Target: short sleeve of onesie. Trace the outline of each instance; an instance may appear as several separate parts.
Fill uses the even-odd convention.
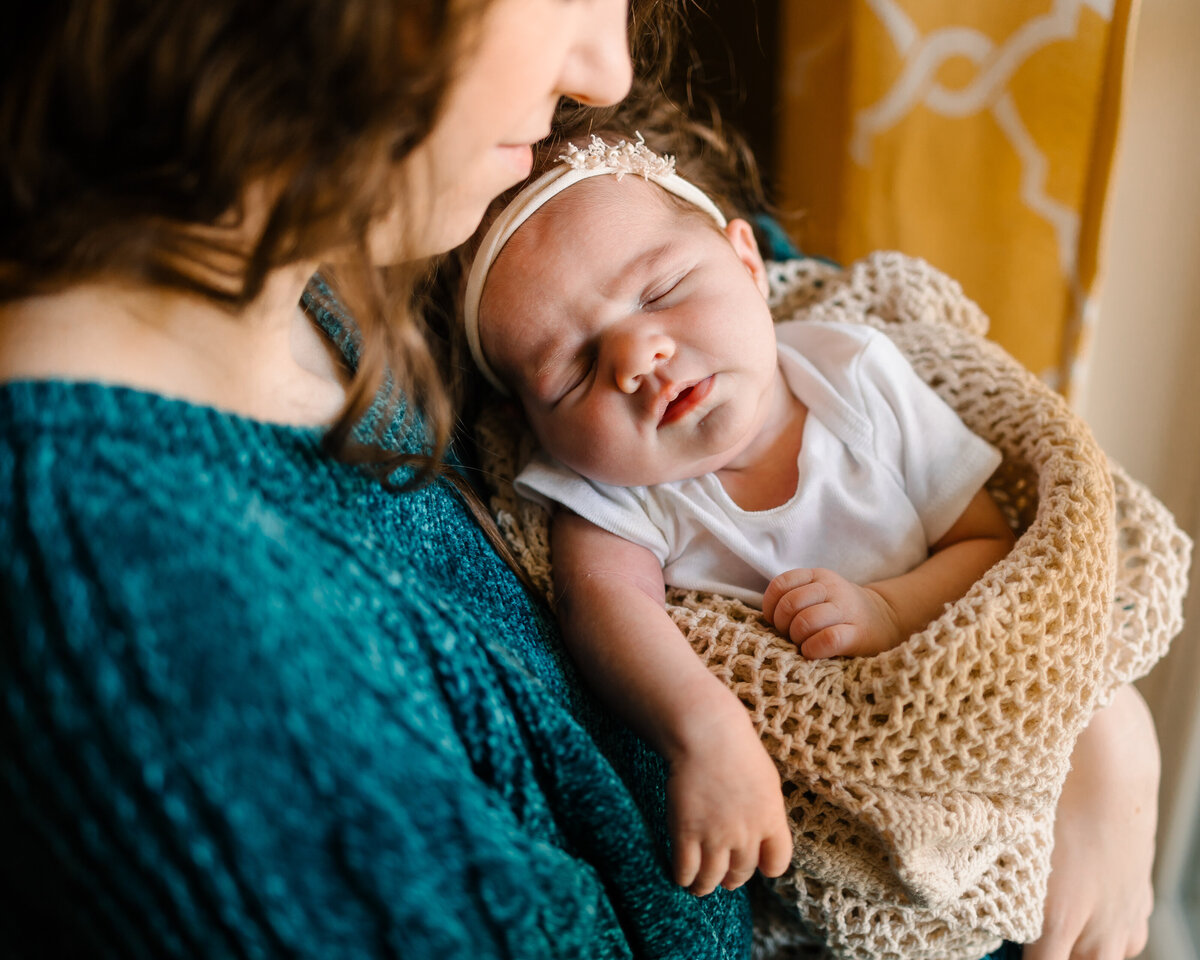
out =
[[[929,544],[935,543],[949,530],[1002,460],[998,451],[968,428],[959,417],[920,377],[888,337],[875,332],[858,357],[857,379],[864,413],[872,425],[875,451],[881,461],[895,466],[909,498],[919,515]]]
[[[645,487],[620,487],[594,483],[554,460],[539,450],[513,483],[517,493],[552,510],[555,505],[562,505],[599,527],[649,550],[661,565],[667,564],[670,549],[666,533],[671,529],[670,518],[665,516],[656,501],[646,495]]]

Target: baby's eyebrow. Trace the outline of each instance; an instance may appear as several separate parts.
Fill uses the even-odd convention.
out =
[[[637,251],[623,263],[613,274],[613,282],[611,286],[620,291],[630,281],[630,277],[637,277],[653,270],[658,264],[662,260],[670,254],[673,245],[670,241],[666,241],[648,251]]]
[[[574,355],[562,338],[549,338],[544,346],[535,346],[531,352],[532,356],[530,365],[526,368],[529,372],[527,383],[529,389],[535,399],[542,402],[552,402],[554,397],[550,395],[556,388],[553,376],[560,370],[564,358],[571,359]]]
[[[547,348],[538,356],[533,373],[533,383],[535,387],[539,386],[567,351],[560,342],[551,341]]]

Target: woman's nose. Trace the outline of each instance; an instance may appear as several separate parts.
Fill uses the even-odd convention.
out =
[[[654,373],[660,365],[669,361],[675,355],[675,342],[669,337],[661,333],[645,334],[635,330],[614,336],[611,347],[614,379],[619,390],[632,395],[638,391],[645,377]]]
[[[628,93],[632,80],[632,68],[627,34],[628,0],[574,0],[589,7],[588,15],[580,18],[580,28],[575,45],[564,64],[560,80],[559,93],[586,105],[599,106],[617,103]]]

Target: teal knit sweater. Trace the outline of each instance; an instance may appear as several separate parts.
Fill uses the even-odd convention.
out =
[[[721,891],[697,900],[668,880],[662,765],[645,746],[594,706],[566,661],[553,625],[488,546],[458,499],[441,483],[401,496],[321,453],[318,431],[271,425],[125,388],[80,383],[20,382],[0,386],[0,856],[0,942],[5,956],[410,958],[621,957],[735,958],[748,954],[749,917],[744,896]],[[397,450],[412,441],[393,431]]]

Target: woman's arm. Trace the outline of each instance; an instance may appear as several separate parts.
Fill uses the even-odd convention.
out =
[[[707,670],[665,611],[665,589],[660,565],[650,551],[607,532],[567,510],[559,510],[552,525],[552,550],[559,616],[570,653],[601,698],[651,744],[669,762],[668,807],[676,882],[703,896],[720,884],[732,889],[744,883],[758,867],[767,876],[778,876],[789,864],[792,846],[778,773],[761,744],[745,710],[734,694]]]
[[[1131,685],[1120,688],[1110,705],[1097,713],[1077,741],[1057,812],[1055,841],[1042,936],[1024,949],[1024,960],[1117,960],[1138,955],[1146,945],[1148,920],[1153,904],[1151,873],[1154,853],[1160,758],[1153,721],[1144,700]]]

